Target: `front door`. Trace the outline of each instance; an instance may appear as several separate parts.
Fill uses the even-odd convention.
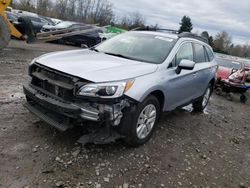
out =
[[[193,83],[198,83],[195,81],[197,78],[197,73],[193,70],[182,70],[180,74],[177,74],[175,71],[180,62],[180,61],[184,59],[193,61],[194,60],[194,56],[192,44],[191,42],[187,42],[183,44],[182,44],[178,51],[177,52],[173,61],[173,67],[167,69],[166,72],[166,80],[165,84],[166,102],[165,107],[167,108],[164,110],[168,111],[172,110],[189,102],[193,99],[195,91],[197,86]]]

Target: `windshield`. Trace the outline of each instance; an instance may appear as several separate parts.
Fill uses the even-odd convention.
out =
[[[70,27],[74,24],[76,23],[72,22],[64,21],[65,22],[58,23],[56,26],[60,28],[66,28]]]
[[[168,37],[149,34],[132,32],[126,32],[128,33],[121,34],[112,38],[108,40],[96,47],[96,49],[100,52],[106,53],[110,55],[114,55],[125,58],[151,63],[158,64],[162,63],[170,52],[176,41],[175,39],[169,38]]]
[[[241,69],[241,65],[240,62],[232,61],[234,60],[225,59],[217,58],[216,60],[218,64],[218,65],[230,68],[233,68],[239,70]]]

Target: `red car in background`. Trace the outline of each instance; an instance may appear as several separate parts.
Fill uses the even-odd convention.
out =
[[[233,78],[235,82],[238,82],[245,81],[247,76],[250,72],[250,69],[246,67],[245,66],[244,64],[238,61],[236,61],[232,59],[230,59],[218,57],[216,60],[218,64],[218,69],[216,74],[217,80],[228,79],[229,79],[230,75],[234,74]]]

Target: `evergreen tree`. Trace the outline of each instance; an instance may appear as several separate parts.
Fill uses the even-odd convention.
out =
[[[190,18],[191,17],[185,16],[184,15],[181,21],[180,26],[179,33],[186,32],[191,32],[193,28],[193,25]]]
[[[212,47],[214,46],[214,40],[212,36],[211,37],[207,31],[203,31],[201,34],[201,36],[207,39],[209,45]]]
[[[209,37],[208,41],[210,46],[213,48],[214,46],[214,41],[213,36],[209,36]]]

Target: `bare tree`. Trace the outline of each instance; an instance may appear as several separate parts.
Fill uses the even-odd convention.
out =
[[[231,46],[229,50],[229,54],[235,56],[248,58],[247,57],[249,58],[250,56],[250,47],[247,43],[246,45],[235,45],[237,46],[231,45]]]
[[[121,22],[118,24],[123,28],[128,29],[132,29],[140,27],[140,28],[144,28],[145,26],[145,20],[142,15],[138,12],[133,12],[135,13],[131,13],[129,17],[127,16],[125,16],[121,18]]]
[[[53,10],[51,10],[52,4],[53,3],[49,0],[37,0],[37,4],[36,9],[37,14],[40,14],[45,16],[49,16],[49,12]]]
[[[20,1],[16,2],[14,7],[21,10],[33,12],[35,11],[34,1],[32,0],[18,0]]]
[[[95,23],[99,23],[100,25],[104,25],[109,24],[112,20],[114,16],[113,9],[113,5],[106,0],[93,0],[93,3],[90,16],[91,21],[93,21]]]
[[[63,19],[67,19],[68,17],[66,13],[67,13],[68,0],[57,0],[55,5],[54,7],[54,11],[55,11],[58,18]]]
[[[214,49],[219,52],[223,52],[228,53],[228,51],[232,42],[231,36],[227,33],[227,32],[223,31],[219,33],[215,36],[214,45]]]
[[[142,15],[138,12],[134,12],[131,16],[132,27],[131,25],[131,27],[135,28],[140,27],[144,27],[145,25],[145,20]]]
[[[66,14],[69,19],[70,17],[70,20],[75,20],[77,16],[77,5],[78,7],[77,2],[77,0],[68,0],[67,10]]]

